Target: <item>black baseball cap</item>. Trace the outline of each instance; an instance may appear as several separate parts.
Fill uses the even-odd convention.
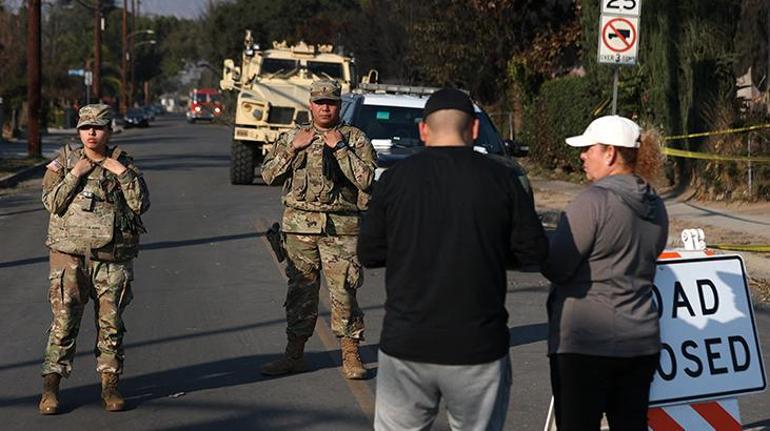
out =
[[[475,115],[474,107],[469,96],[465,93],[457,89],[451,88],[442,88],[431,95],[427,101],[423,111],[423,122],[432,113],[441,110],[452,109],[461,111],[471,116]]]

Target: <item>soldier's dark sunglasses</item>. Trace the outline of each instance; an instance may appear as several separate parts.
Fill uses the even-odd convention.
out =
[[[86,125],[80,127],[79,130],[83,130],[88,131],[94,130],[101,131],[106,130],[106,126],[92,125]]]

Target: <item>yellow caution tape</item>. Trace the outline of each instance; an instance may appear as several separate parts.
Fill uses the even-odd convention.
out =
[[[718,131],[696,133],[680,135],[671,136],[667,136],[663,138],[666,141],[680,140],[692,138],[714,136],[728,134],[747,132],[756,130],[760,130],[770,128],[770,124],[764,124],[760,125],[749,126],[740,128],[727,129]]]
[[[689,158],[724,161],[736,161],[758,163],[770,163],[770,157],[766,157],[760,156],[761,157],[735,156],[724,156],[715,154],[689,151],[676,149],[668,147],[663,147],[661,150],[663,154],[668,156]]]
[[[608,99],[603,100],[600,104],[596,106],[592,112],[594,118],[595,117],[596,117],[608,106],[612,99],[610,98],[606,98]]]
[[[723,250],[736,251],[755,252],[762,253],[766,253],[770,252],[770,245],[750,245],[728,244],[711,244],[706,247],[710,248]]]

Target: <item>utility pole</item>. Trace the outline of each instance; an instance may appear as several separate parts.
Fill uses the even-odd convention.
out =
[[[121,71],[120,107],[120,112],[125,114],[128,106],[127,99],[127,93],[126,89],[127,83],[127,58],[128,54],[127,45],[127,13],[128,15],[127,6],[127,0],[123,0],[122,25],[122,42]]]
[[[101,35],[102,31],[102,0],[95,0],[94,19],[94,52],[93,75],[93,82],[92,87],[94,99],[98,102],[100,102],[101,96],[101,49],[102,39]]]
[[[27,50],[27,128],[28,156],[38,158],[42,157],[40,132],[41,98],[41,0],[28,0]]]
[[[129,95],[128,99],[129,107],[133,106],[133,100],[135,92],[134,79],[135,70],[134,69],[134,38],[130,38],[129,43],[130,71],[130,78]],[[133,35],[136,31],[136,22],[137,4],[137,0],[131,0],[132,4],[131,28],[131,32]]]

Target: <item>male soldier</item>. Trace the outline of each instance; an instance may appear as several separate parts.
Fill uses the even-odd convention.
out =
[[[340,122],[340,86],[335,80],[320,80],[311,85],[309,106],[312,116],[312,124],[287,132],[280,137],[263,164],[262,175],[267,184],[283,184],[285,248],[288,260],[286,272],[289,279],[286,304],[288,342],[284,356],[263,366],[261,372],[267,375],[280,375],[304,371],[307,367],[303,358],[305,342],[313,333],[318,314],[320,274],[322,268],[329,288],[332,312],[331,330],[341,341],[343,373],[347,379],[364,379],[366,371],[359,357],[358,346],[364,331],[363,314],[356,300],[356,291],[363,283],[363,271],[355,255],[360,213],[365,207],[375,170],[375,151],[362,130]]]
[[[76,349],[76,340],[83,311],[89,297],[93,299],[98,333],[96,346],[97,372],[101,374],[102,398],[106,411],[121,411],[126,403],[117,389],[118,377],[122,370],[124,356],[122,342],[125,329],[121,315],[131,299],[132,259],[137,255],[139,234],[145,232],[140,216],[150,205],[146,184],[130,157],[117,147],[107,147],[111,134],[112,109],[103,103],[81,107],[77,127],[83,147],[74,149],[65,145],[57,158],[49,164],[43,182],[42,203],[51,214],[46,244],[50,250],[50,286],[49,295],[53,316],[42,369],[44,388],[39,407],[40,414],[56,414],[59,406],[58,395],[60,378],[69,376]]]

